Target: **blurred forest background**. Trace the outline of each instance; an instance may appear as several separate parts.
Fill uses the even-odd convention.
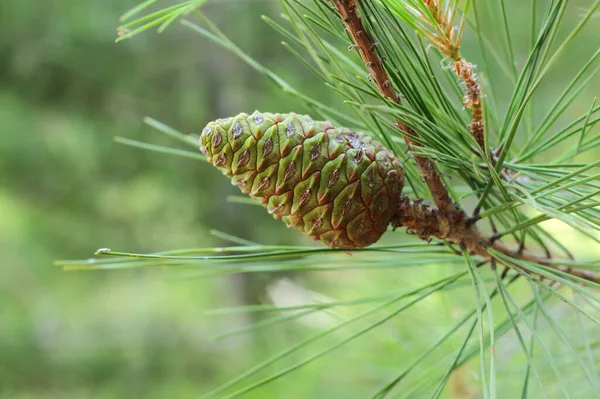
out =
[[[295,339],[296,329],[319,327],[296,323],[272,333],[243,335],[215,341],[212,336],[247,323],[248,316],[206,316],[208,308],[259,302],[275,276],[256,275],[217,279],[171,279],[166,271],[64,272],[51,264],[54,259],[87,258],[99,247],[138,252],[230,244],[208,233],[212,228],[265,244],[307,244],[302,236],[269,217],[262,208],[224,202],[227,195],[239,193],[215,168],[197,161],[139,150],[113,142],[114,135],[161,144],[173,143],[141,122],[148,115],[186,132],[198,132],[208,120],[256,110],[285,112],[306,110],[236,58],[178,23],[159,36],[153,31],[115,45],[118,16],[138,2],[134,0],[57,1],[3,1],[0,10],[0,398],[192,398],[244,370]],[[372,340],[364,340],[249,396],[258,398],[363,397],[391,370],[399,370],[404,353],[415,354],[435,336],[435,328],[414,320],[402,320]],[[310,75],[309,71],[280,45],[281,37],[259,19],[262,13],[278,18],[279,6],[275,1],[216,1],[209,2],[204,11],[243,49],[308,94],[343,109],[338,97]],[[435,276],[435,267],[413,271],[411,279],[392,271],[364,271],[300,275],[314,289],[351,298],[365,291],[375,292],[381,284],[388,287],[408,286]],[[588,27],[563,58],[550,81],[542,89],[548,103],[569,78],[569,59],[588,57],[599,46],[600,32]],[[508,0],[515,42],[527,41],[528,27],[519,22],[529,6],[522,1]],[[571,108],[570,115],[585,114],[593,97],[600,93],[600,81],[595,78]],[[478,392],[467,371],[463,381],[453,381],[451,393],[454,397],[477,397]],[[427,305],[438,315],[427,319],[442,322],[453,314],[441,298]],[[592,4],[589,0],[570,1],[569,24],[576,22],[579,8]],[[468,32],[465,50],[477,64],[476,42]],[[386,234],[386,243],[403,239],[403,232]],[[502,89],[501,76],[488,78]],[[397,342],[411,342],[400,348]]]

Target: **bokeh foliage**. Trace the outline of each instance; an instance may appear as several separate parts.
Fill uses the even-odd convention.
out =
[[[261,208],[225,203],[224,198],[237,192],[217,171],[197,161],[133,149],[112,142],[115,135],[161,144],[170,142],[141,123],[146,114],[188,132],[198,131],[206,121],[254,109],[305,112],[301,103],[295,102],[239,60],[193,32],[176,25],[165,34],[150,33],[114,45],[118,17],[133,1],[93,1],[38,4],[35,12],[23,2],[5,3],[0,14],[0,120],[3,132],[0,144],[0,245],[3,257],[0,272],[0,397],[191,397],[214,386],[332,321],[324,317],[286,325],[281,328],[214,341],[212,336],[263,317],[240,314],[207,317],[204,311],[220,306],[260,303],[265,296],[264,287],[285,274],[202,279],[167,279],[172,275],[164,270],[81,273],[64,273],[50,265],[55,258],[87,257],[99,246],[147,253],[164,249],[221,245],[228,242],[209,233],[212,228],[265,244],[302,244],[303,238],[266,216]],[[363,398],[378,382],[421,352],[463,313],[459,311],[473,299],[469,292],[449,291],[428,299],[420,310],[403,314],[402,319],[254,395],[265,397],[347,397],[348,390]],[[280,38],[268,25],[260,22],[261,13],[277,19],[278,5],[263,1],[234,2],[207,6],[204,10],[214,23],[226,31],[239,46],[293,84],[326,104],[339,104],[340,100],[279,44]],[[413,268],[391,271],[383,269],[291,274],[315,290],[340,300],[424,285],[465,269],[461,259],[443,264],[419,265],[417,256]],[[553,82],[563,82],[573,60],[585,57],[598,46],[598,33],[588,28],[577,40],[543,86],[536,110],[541,113],[552,103]],[[527,7],[524,2],[508,1],[518,58],[522,63],[528,43],[527,25],[520,19]],[[585,113],[600,88],[597,78],[586,86],[565,117],[566,121]],[[478,394],[476,378],[467,369],[453,377],[450,395],[462,397]],[[526,360],[508,339],[500,360],[521,370]],[[477,64],[477,42],[467,32],[465,51]],[[386,243],[406,240],[401,233],[387,234]],[[591,3],[581,0],[570,5],[574,11]],[[572,26],[577,20],[577,12],[571,12],[566,24]],[[499,80],[504,72],[499,70],[487,78]],[[587,154],[580,162],[597,159],[598,154]],[[343,330],[328,343],[345,337]],[[351,315],[354,309],[331,317]],[[445,344],[456,348],[460,340]],[[497,85],[501,100],[503,86]],[[313,295],[300,290],[296,295]]]
[[[225,204],[223,198],[237,191],[219,173],[194,161],[137,150],[113,142],[113,135],[159,143],[167,141],[142,123],[144,115],[151,115],[187,131],[197,131],[208,119],[259,106],[290,111],[295,106],[282,100],[282,94],[232,57],[182,28],[115,45],[117,18],[136,2],[130,1],[43,2],[35,6],[20,1],[3,3],[0,19],[0,119],[2,126],[0,145],[0,248],[3,253],[0,270],[0,397],[163,397],[192,396],[224,371],[233,343],[214,345],[209,337],[221,327],[210,326],[219,320],[204,319],[204,311],[221,303],[244,303],[254,290],[244,279],[216,282],[172,283],[157,273],[66,274],[51,264],[57,258],[90,256],[97,246],[150,250],[224,243],[208,233],[213,227],[251,238],[270,237],[271,243],[293,243],[298,237],[250,208]],[[262,13],[272,14],[276,9],[272,3],[239,5],[232,4],[206,9],[218,21],[236,21],[228,30],[256,56],[278,65],[290,79],[303,80],[303,68],[289,61],[269,27],[255,22]]]

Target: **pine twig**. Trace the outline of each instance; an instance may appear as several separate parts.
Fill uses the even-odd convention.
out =
[[[444,12],[439,5],[437,0],[422,0],[431,14],[438,26],[434,28],[435,33],[427,32],[426,37],[432,45],[438,49],[442,54],[453,61],[453,69],[458,79],[462,81],[465,94],[463,98],[463,104],[466,108],[471,110],[471,122],[468,127],[470,132],[482,150],[485,149],[483,112],[481,101],[482,97],[481,88],[478,82],[478,77],[474,70],[475,66],[463,58],[460,53],[460,48],[462,33],[462,25],[457,34],[453,25],[454,13],[454,9],[446,8]],[[425,23],[430,24],[430,20],[423,16]]]
[[[393,228],[406,227],[408,232],[416,235],[423,240],[429,240],[433,237],[444,239],[459,246],[470,253],[491,261],[495,260],[487,249],[492,248],[516,260],[524,260],[551,268],[600,284],[600,277],[581,269],[559,267],[551,264],[549,258],[521,249],[514,249],[494,237],[487,237],[466,216],[464,212],[449,196],[447,188],[443,183],[434,163],[430,159],[414,156],[438,209],[426,204],[421,200],[413,201],[403,198],[392,222]],[[340,16],[360,53],[362,60],[371,73],[380,93],[385,97],[400,105],[400,100],[379,57],[374,50],[374,43],[357,12],[357,4],[360,0],[333,0]],[[395,122],[398,128],[405,132],[404,138],[408,147],[420,145],[409,138],[419,134],[396,118]],[[461,72],[462,76],[473,78],[472,68]],[[449,20],[438,9],[434,13],[443,21]],[[452,54],[460,61],[456,45]]]
[[[373,79],[382,95],[400,105],[401,101],[394,88],[381,60],[375,51],[375,44],[365,28],[357,12],[356,0],[333,0],[344,23],[348,32],[356,45],[363,61],[369,70]],[[460,211],[451,198],[433,162],[427,158],[415,156],[416,162],[438,208],[446,214],[454,214]],[[409,137],[419,136],[416,132],[397,118],[395,122],[399,129],[406,133],[403,137],[409,149],[414,146],[420,145]]]
[[[392,222],[393,228],[406,227],[408,232],[417,235],[421,240],[430,241],[434,237],[448,241],[459,246],[473,255],[477,255],[489,262],[496,261],[487,250],[491,248],[513,259],[525,261],[544,266],[589,281],[600,284],[600,276],[588,270],[569,267],[559,266],[552,263],[552,259],[521,248],[513,248],[501,241],[485,235],[474,225],[465,220],[451,219],[438,210],[420,200],[413,201],[403,198],[400,204],[395,218]],[[516,265],[511,263],[513,267],[520,268],[526,273],[535,274]]]

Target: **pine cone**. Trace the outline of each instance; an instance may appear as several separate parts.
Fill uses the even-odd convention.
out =
[[[250,116],[244,113],[232,118],[220,119],[209,123],[204,129],[200,137],[200,149],[214,165],[245,193],[260,201],[274,217],[331,247],[352,249],[370,245],[378,241],[386,229],[399,202],[404,182],[404,171],[400,163],[391,152],[380,143],[362,133],[353,132],[345,128],[336,128],[328,122],[315,122],[310,117],[293,114],[255,113]]]

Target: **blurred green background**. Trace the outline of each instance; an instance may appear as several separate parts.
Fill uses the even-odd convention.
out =
[[[204,315],[209,308],[261,302],[274,276],[251,275],[207,280],[171,280],[163,270],[65,273],[52,265],[54,259],[87,258],[100,246],[122,251],[144,252],[228,244],[209,234],[211,228],[267,244],[302,244],[308,241],[271,218],[261,208],[225,203],[225,197],[238,192],[215,168],[192,160],[138,150],[113,142],[116,135],[170,146],[174,143],[141,122],[148,115],[186,132],[198,132],[207,121],[256,109],[281,112],[306,110],[233,56],[177,23],[162,36],[152,31],[122,43],[114,44],[119,15],[138,2],[133,0],[37,1],[5,1],[0,3],[0,310],[0,398],[188,398],[208,390],[297,339],[297,328],[313,329],[328,319],[292,325],[275,334],[251,334],[215,341],[212,336],[248,322],[248,316],[217,317]],[[416,318],[388,328],[377,339],[363,341],[352,349],[342,349],[333,359],[323,360],[253,395],[258,398],[361,397],[402,365],[402,356],[418,353],[419,344],[398,348],[397,341],[430,343],[437,329],[420,324]],[[305,92],[320,97],[320,101],[342,107],[338,99],[279,44],[281,37],[260,20],[261,13],[278,17],[278,3],[270,1],[213,1],[204,10],[243,49]],[[383,271],[334,273],[303,277],[313,286],[344,297],[428,281],[440,271],[436,267],[411,272],[412,278]],[[598,46],[598,33],[589,28],[565,58],[582,59]],[[451,391],[455,397],[478,397],[469,375],[452,382]],[[583,114],[600,87],[596,78],[569,115]],[[443,297],[426,305],[441,321],[454,315]],[[512,1],[516,36],[526,40],[527,28],[518,29],[522,4]],[[570,63],[563,62],[551,81],[564,84]],[[574,3],[570,22],[576,21],[578,8],[592,3],[581,0]],[[542,94],[554,93],[562,86],[544,85]]]

